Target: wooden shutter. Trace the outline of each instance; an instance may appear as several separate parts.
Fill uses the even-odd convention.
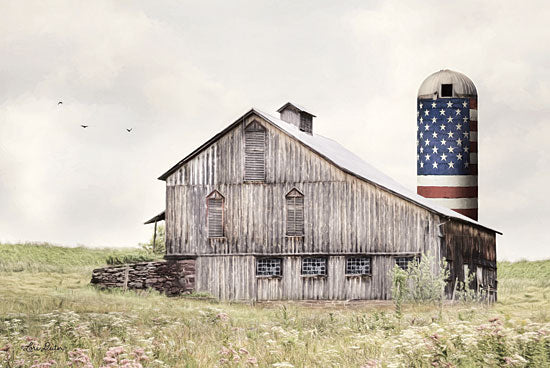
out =
[[[224,223],[224,199],[222,195],[218,192],[214,190],[207,198],[207,215],[208,237],[224,237],[223,221]]]
[[[287,236],[304,236],[304,197],[298,190],[294,189],[288,193],[286,197],[287,214],[286,231]]]
[[[244,181],[265,181],[265,162],[266,140],[266,130],[259,122],[254,121],[245,128],[245,170]]]

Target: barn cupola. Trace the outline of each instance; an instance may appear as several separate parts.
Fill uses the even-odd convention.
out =
[[[308,112],[303,108],[297,105],[288,102],[276,111],[280,113],[280,119],[297,127],[302,131],[312,135],[313,121],[314,115]]]

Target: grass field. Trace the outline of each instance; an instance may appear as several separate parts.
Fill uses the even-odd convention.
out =
[[[184,298],[167,298],[154,292],[100,292],[89,286],[92,268],[104,265],[106,257],[136,254],[136,250],[96,250],[32,244],[0,244],[0,367],[219,367],[501,367],[550,367],[550,261],[499,263],[499,301],[493,305],[454,304],[444,306],[441,314],[436,306],[406,305],[402,317],[398,318],[391,303],[360,303],[351,305],[311,307],[293,303],[251,305]]]

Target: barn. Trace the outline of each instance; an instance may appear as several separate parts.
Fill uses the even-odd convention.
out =
[[[333,140],[314,133],[314,114],[296,104],[286,103],[278,111],[280,117],[252,108],[159,177],[166,182],[166,210],[149,222],[166,221],[166,261],[192,263],[195,291],[208,293],[221,300],[382,300],[391,298],[391,282],[390,271],[395,265],[406,267],[411,260],[424,254],[432,254],[438,261],[444,256],[450,269],[449,291],[457,280],[464,280],[466,270],[475,273],[475,287],[486,290],[492,299],[496,298],[496,231],[468,217],[409,190]]]

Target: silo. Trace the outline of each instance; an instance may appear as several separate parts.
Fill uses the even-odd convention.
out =
[[[477,92],[474,84],[468,77],[461,73],[445,69],[428,76],[420,86],[417,99],[417,193],[457,212],[476,220],[478,219],[478,159],[477,134],[478,130],[477,111]]]

